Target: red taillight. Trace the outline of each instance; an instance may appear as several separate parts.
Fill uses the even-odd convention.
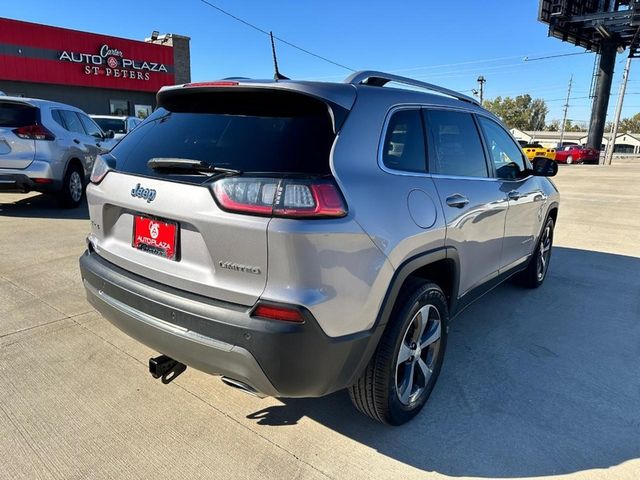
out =
[[[13,130],[13,133],[17,135],[19,138],[37,140],[44,140],[51,141],[55,139],[55,135],[43,126],[38,124],[31,125],[20,127]]]
[[[301,312],[296,308],[272,305],[259,304],[252,313],[252,317],[258,317],[275,320],[298,323],[304,323],[304,318]]]
[[[232,86],[236,86],[240,83],[236,81],[214,81],[212,82],[200,82],[188,83],[183,86],[186,87],[217,87]]]
[[[341,217],[346,215],[347,211],[342,196],[333,180],[329,179],[306,179],[290,178],[284,179],[272,178],[228,177],[216,181],[213,185],[214,196],[221,207],[228,211],[252,214],[285,217],[305,218],[322,217]]]

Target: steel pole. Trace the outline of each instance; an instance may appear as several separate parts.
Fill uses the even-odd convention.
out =
[[[600,150],[601,149],[608,106],[617,49],[615,42],[608,41],[601,44],[599,65],[598,70],[598,78],[591,116],[587,143],[589,147]]]

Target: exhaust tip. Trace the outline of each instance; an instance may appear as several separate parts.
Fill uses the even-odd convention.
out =
[[[221,376],[221,381],[226,385],[240,390],[250,395],[260,398],[264,398],[267,396],[259,392],[249,385],[241,381],[237,380],[225,376]]]

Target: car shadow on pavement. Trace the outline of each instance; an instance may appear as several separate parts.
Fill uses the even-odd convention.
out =
[[[396,428],[376,424],[354,410],[345,391],[318,399],[283,399],[283,405],[270,407],[247,415],[260,425],[289,426],[306,417],[399,461],[420,469],[454,476],[521,477],[555,475],[614,466],[640,456],[640,258],[567,248],[555,247],[549,274],[544,286],[536,290],[526,290],[512,284],[505,284],[487,295],[463,312],[452,322],[442,374],[424,411],[410,423]]]
[[[0,200],[0,217],[44,218],[61,219],[89,219],[88,207],[85,198],[79,207],[69,209],[63,208],[55,197],[48,195],[42,194],[27,196],[19,194],[13,195],[4,195]]]

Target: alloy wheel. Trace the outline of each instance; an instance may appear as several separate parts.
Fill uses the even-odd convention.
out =
[[[71,197],[74,202],[79,202],[82,196],[82,188],[83,190],[82,180],[79,173],[76,171],[72,171],[70,175],[69,184],[69,192]]]
[[[415,314],[404,333],[396,362],[395,379],[396,393],[401,403],[408,406],[415,402],[426,388],[432,376],[440,348],[441,338],[441,315],[435,306],[429,304],[424,306]]]
[[[544,231],[541,239],[538,253],[537,266],[536,272],[538,281],[542,281],[544,279],[547,270],[551,252],[552,234],[551,225],[547,225]]]

